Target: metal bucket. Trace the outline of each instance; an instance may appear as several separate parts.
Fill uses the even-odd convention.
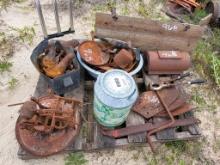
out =
[[[94,115],[98,122],[102,125],[106,127],[115,127],[120,125],[125,122],[126,119],[132,107],[138,96],[138,90],[134,80],[128,73],[122,70],[114,69],[99,75],[97,80],[95,84],[94,93]]]

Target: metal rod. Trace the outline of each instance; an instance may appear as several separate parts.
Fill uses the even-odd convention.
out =
[[[61,30],[59,18],[58,9],[57,0],[53,0],[54,12],[56,23],[58,33],[61,33]]]
[[[167,112],[171,120],[170,119],[169,123],[166,124],[156,128],[147,133],[147,140],[152,151],[155,153],[155,149],[151,140],[150,136],[155,133],[163,130],[172,126],[175,122],[175,120],[169,108],[163,99],[160,95],[158,91],[156,91],[157,96],[163,106]]]
[[[70,30],[73,31],[74,30],[73,21],[73,4],[72,0],[69,0],[69,9],[70,23]]]
[[[41,5],[39,0],[35,0],[35,2],[38,14],[39,18],[43,33],[45,38],[47,37],[47,30],[45,25],[45,21],[42,13]]]

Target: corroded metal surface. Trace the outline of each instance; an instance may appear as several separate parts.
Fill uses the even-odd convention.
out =
[[[189,54],[187,52],[171,51],[149,51],[145,53],[145,56],[148,64],[147,64],[145,68],[149,75],[150,74],[179,74],[184,73],[182,72],[186,70],[191,66],[191,62]]]
[[[141,94],[132,109],[132,110],[145,117],[145,118],[149,118],[153,116],[162,111],[164,111],[164,107],[162,106],[158,97],[154,91],[149,91]],[[166,103],[171,111],[172,111],[185,104],[186,100],[186,98],[179,88],[175,87],[170,87],[172,88],[166,88],[160,91],[158,91],[161,97],[162,98],[163,98]]]
[[[143,132],[147,132],[161,126],[166,124],[170,122],[168,121],[163,121],[163,122],[152,124],[154,123],[148,123],[140,125],[132,126],[127,127],[118,129],[110,130],[102,130],[102,134],[106,136],[108,136],[114,138],[119,138],[134,134],[140,133]],[[195,118],[189,118],[187,119],[180,119],[176,120],[170,128],[173,128],[179,126],[185,126],[195,124],[199,124],[200,122],[201,121]]]
[[[80,103],[78,100],[72,99],[68,99],[53,95],[43,97],[39,98],[34,98],[34,101],[29,101],[24,103],[20,110],[20,115],[16,123],[16,137],[18,141],[22,148],[34,155],[39,156],[47,156],[61,151],[74,141],[75,138],[79,131],[80,123],[80,117],[79,113],[77,109]]]
[[[103,52],[100,46],[94,41],[86,41],[82,43],[81,43],[78,49],[82,59],[89,64],[97,66],[106,64],[107,63],[108,63],[110,57],[109,54]]]
[[[44,53],[40,55],[38,59],[40,67],[43,73],[52,78],[55,78],[64,74],[66,71],[74,69],[73,60],[75,56],[73,49],[74,48],[79,44],[77,40],[63,41],[55,40],[51,40],[49,43],[48,47],[46,48]]]
[[[128,51],[124,49],[121,49],[114,57],[114,63],[118,66],[123,69],[125,69],[132,65],[134,60],[134,57],[131,51]]]

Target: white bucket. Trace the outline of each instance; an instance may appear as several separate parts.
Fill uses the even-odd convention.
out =
[[[99,75],[97,80],[95,84],[94,99],[94,114],[98,122],[102,125],[108,127],[115,127],[121,125],[126,119],[132,107],[138,96],[138,90],[134,80],[127,72],[126,72],[122,70],[114,69]]]

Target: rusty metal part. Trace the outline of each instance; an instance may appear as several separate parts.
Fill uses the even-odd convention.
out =
[[[73,40],[67,41],[51,40],[49,43],[47,48],[46,48],[44,53],[40,56],[39,57],[39,64],[42,72],[46,74],[48,76],[52,78],[55,78],[62,75],[63,74],[68,70],[72,70],[74,69],[73,62],[75,55],[73,51],[74,47],[77,46],[78,42],[77,40]]]
[[[183,71],[187,70],[191,66],[191,62],[189,54],[187,52],[171,51],[149,51],[145,53],[146,60],[148,64],[146,65],[145,69],[148,73],[149,74],[179,74],[183,73]]]
[[[119,138],[134,134],[145,132],[147,132],[159,127],[162,125],[165,125],[171,121],[163,121],[163,122],[152,124],[153,123],[148,123],[139,125],[131,126],[123,128],[111,130],[102,130],[102,134],[106,136],[108,136],[114,138]],[[191,117],[192,118],[182,119],[177,119],[170,128],[175,127],[181,126],[185,126],[195,124],[199,124],[200,122],[201,121],[195,118]]]
[[[159,92],[160,91],[156,91],[157,96],[160,101],[160,102],[164,108],[168,115],[170,119],[171,119],[169,123],[162,125],[152,130],[147,133],[147,140],[152,151],[155,152],[155,149],[151,140],[150,136],[155,133],[165,129],[168,128],[173,125],[175,121],[174,116],[172,116],[171,112],[168,106],[165,101],[161,96]]]
[[[164,107],[162,106],[158,97],[155,91],[147,91],[149,92],[145,92],[140,95],[132,109],[133,111],[138,113],[147,119],[153,116],[162,111],[164,111]],[[175,87],[167,88],[166,88],[160,91],[158,91],[160,95],[160,96],[165,102],[168,106],[171,111],[172,111],[180,107],[185,104],[186,100],[186,97],[183,92],[182,94],[181,88],[177,87],[173,86]]]
[[[201,8],[201,5],[200,4],[195,1],[197,0],[171,0],[169,1],[177,4],[188,10],[190,12],[192,12],[194,8]]]
[[[74,39],[67,41],[63,40],[59,40],[59,41],[64,48],[75,48],[79,45],[79,41]]]
[[[212,0],[208,2],[205,8],[205,9],[207,13],[211,13],[213,14],[212,16],[211,23],[216,25],[220,26],[220,2],[216,0]]]
[[[59,76],[63,74],[64,74],[64,73],[69,65],[72,63],[74,56],[74,54],[73,53],[69,53],[67,54],[66,54],[64,58],[58,63],[57,63],[46,56],[42,59],[43,70],[45,71],[46,75],[52,78],[58,77]]]
[[[61,151],[65,148],[71,143],[72,143],[75,137],[79,133],[80,121],[80,115],[77,109],[81,102],[76,99],[72,99],[68,98],[68,99],[58,96],[54,95],[50,95],[35,99],[35,102],[31,101],[26,102],[21,108],[19,117],[16,123],[16,137],[18,141],[22,148],[23,148],[28,152],[34,155],[39,156],[47,156]],[[44,109],[40,108],[36,102],[46,108]]]
[[[114,60],[113,58],[115,64],[120,67],[120,68],[125,69],[131,65],[133,64],[134,58],[134,57],[131,51],[127,51],[126,49],[122,49],[114,56]]]
[[[177,110],[172,111],[171,113],[173,116],[177,116],[193,110],[196,109],[195,107],[187,103],[185,105],[181,106],[182,107],[175,109]],[[156,117],[166,117],[167,115],[168,114],[164,111],[161,112],[157,114],[156,113]]]
[[[100,46],[94,41],[86,41],[82,43],[81,43],[78,48],[80,55],[83,60],[89,64],[97,66],[106,64],[107,63],[108,63],[110,57],[109,54],[103,52]]]

